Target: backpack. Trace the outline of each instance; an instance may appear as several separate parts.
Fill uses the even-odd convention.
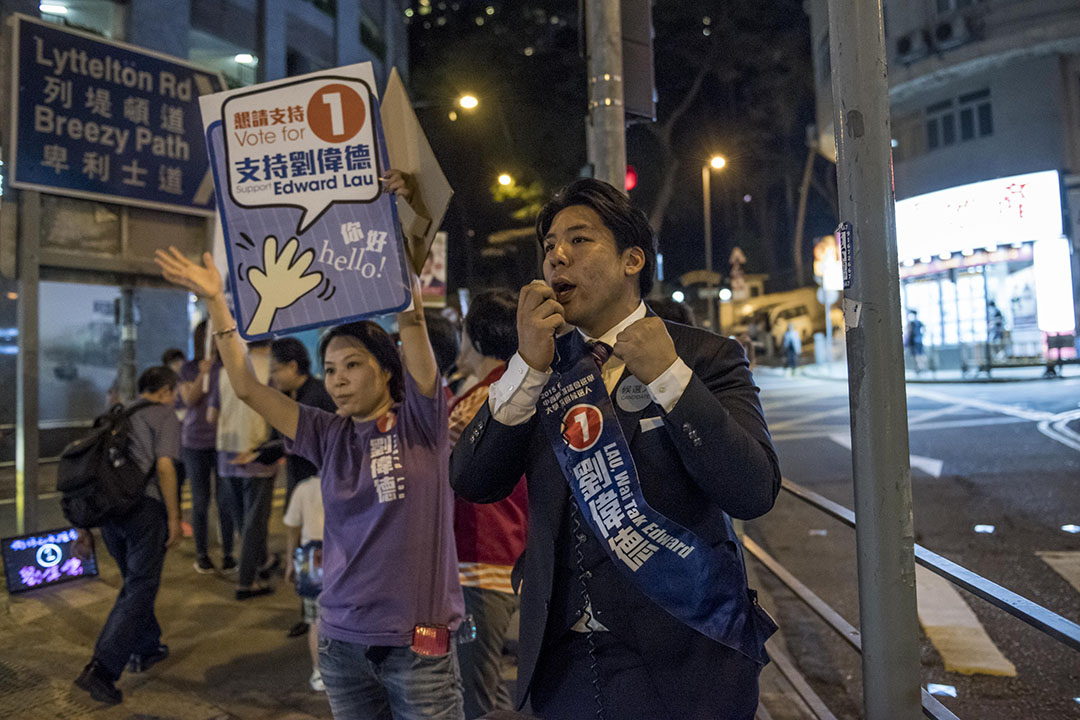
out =
[[[154,470],[144,472],[139,468],[131,454],[131,415],[153,403],[141,399],[128,408],[118,404],[94,420],[94,428],[90,434],[69,444],[61,454],[57,472],[57,489],[61,494],[61,508],[64,516],[74,527],[87,528],[99,526],[109,519],[120,518],[134,510],[144,497],[147,483]]]

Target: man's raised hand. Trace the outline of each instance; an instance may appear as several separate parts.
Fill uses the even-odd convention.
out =
[[[554,338],[555,332],[565,323],[563,307],[555,299],[555,291],[541,280],[534,280],[520,290],[517,317],[518,345],[518,353],[529,366],[537,370],[548,371],[554,357],[555,347]]]

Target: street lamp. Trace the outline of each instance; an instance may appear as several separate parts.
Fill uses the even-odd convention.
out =
[[[468,110],[474,110],[478,105],[478,99],[474,96],[470,94],[464,94],[458,99],[458,103],[461,108]]]
[[[711,292],[713,286],[711,276],[713,271],[712,254],[711,199],[711,174],[713,170],[722,170],[726,165],[726,159],[720,155],[713,155],[707,164],[702,166],[702,180],[704,215],[704,234],[705,268],[710,277],[707,281],[708,317],[710,329],[716,331],[717,325],[716,298]]]
[[[513,178],[509,174],[503,173],[498,176],[498,181],[499,185],[506,187],[510,186],[513,182]]]

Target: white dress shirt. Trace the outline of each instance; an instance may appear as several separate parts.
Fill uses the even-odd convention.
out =
[[[493,418],[504,425],[519,425],[528,421],[536,411],[536,404],[552,373],[549,367],[546,371],[537,370],[528,365],[519,354],[515,353],[502,377],[490,386],[489,401]],[[681,358],[677,358],[659,377],[647,385],[651,399],[666,412],[670,412],[681,398],[692,377],[692,372]],[[617,336],[627,327],[646,316],[646,307],[643,300],[632,313],[597,339],[581,333],[587,341],[600,341],[614,348]],[[609,395],[613,391],[625,368],[625,363],[613,353],[600,370]]]

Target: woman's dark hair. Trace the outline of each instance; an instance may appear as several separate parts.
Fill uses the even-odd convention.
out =
[[[479,293],[472,298],[464,324],[465,330],[474,348],[483,356],[497,358],[505,362],[509,360],[517,350],[518,342],[516,331],[517,297],[513,292],[505,289],[493,289]]]
[[[404,400],[404,379],[402,362],[394,341],[384,329],[373,321],[359,321],[333,327],[322,336],[319,343],[319,355],[324,368],[327,346],[334,337],[347,337],[357,340],[375,359],[382,368],[390,373],[389,388],[392,399],[396,402]]]
[[[271,344],[271,354],[274,360],[282,365],[295,361],[299,375],[310,375],[311,369],[311,361],[306,348],[302,342],[292,336],[273,340]]]
[[[459,349],[460,343],[457,330],[453,323],[433,308],[424,308],[425,321],[428,337],[432,347],[439,373],[444,376],[453,368]]]
[[[166,366],[177,360],[185,361],[186,358],[182,350],[178,348],[170,348],[165,350],[161,359],[162,365]]]
[[[154,393],[165,387],[175,388],[178,381],[178,375],[166,366],[155,366],[144,370],[137,380],[137,391],[139,394],[148,393]]]
[[[644,253],[645,261],[639,276],[640,296],[645,298],[652,289],[656,265],[657,245],[656,237],[644,212],[632,205],[627,195],[605,182],[591,178],[579,178],[559,190],[541,210],[536,221],[537,240],[542,245],[556,214],[571,206],[585,206],[595,211],[614,236],[618,252],[622,253],[630,247],[640,247]]]

